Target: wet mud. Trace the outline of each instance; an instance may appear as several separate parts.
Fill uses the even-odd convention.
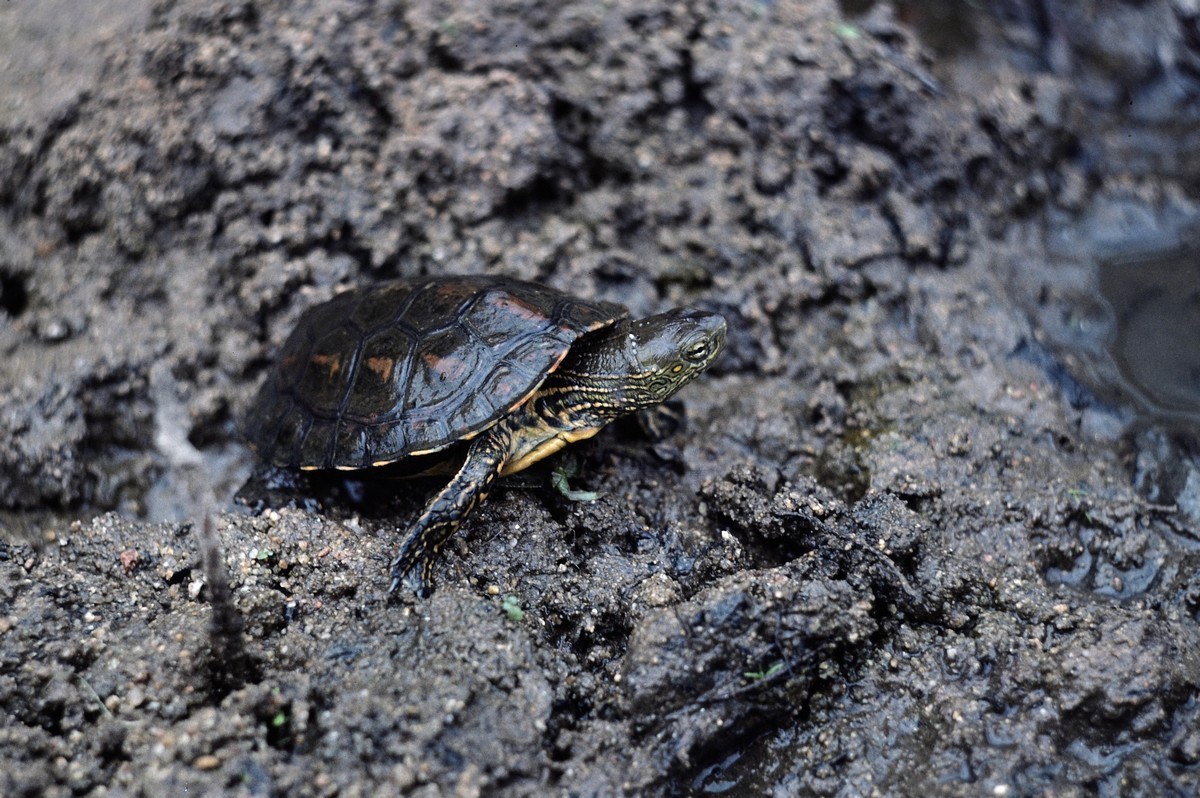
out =
[[[121,3],[82,52],[99,71],[60,61],[0,119],[0,795],[685,795],[1193,795],[1200,787],[1200,485],[1193,429],[1147,414],[1094,366],[1106,346],[1078,337],[1100,268],[1083,253],[1115,229],[1170,226],[1195,214],[1196,168],[1174,112],[1200,83],[1199,27],[1188,3],[1006,4],[979,20],[969,50],[937,55],[913,32],[931,24],[914,9],[843,9],[832,3],[317,2]],[[254,464],[239,428],[273,355],[304,309],[352,286],[401,275],[502,273],[627,306],[638,317],[682,304],[722,312],[730,325],[727,352],[663,412],[616,425],[570,452],[574,486],[601,494],[595,502],[570,502],[535,473],[498,488],[442,554],[431,598],[386,592],[396,542],[438,482],[294,475]],[[44,30],[45,15],[18,1],[0,10],[13,31]],[[1119,12],[1128,46],[1099,59],[1108,11]],[[27,81],[43,62],[7,55],[0,68]]]

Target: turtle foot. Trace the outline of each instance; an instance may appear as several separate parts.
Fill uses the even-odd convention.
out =
[[[402,584],[407,583],[413,588],[414,596],[425,600],[434,592],[431,578],[432,562],[418,562],[402,553],[391,562],[391,582],[388,590],[389,594],[395,593]]]

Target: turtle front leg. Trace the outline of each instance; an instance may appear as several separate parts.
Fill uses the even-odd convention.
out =
[[[432,591],[432,573],[438,554],[445,543],[456,531],[469,513],[486,498],[492,483],[504,466],[509,456],[505,430],[494,428],[478,438],[470,447],[464,465],[445,487],[429,502],[424,511],[408,531],[397,555],[390,565],[392,580],[388,591],[394,593],[409,572],[419,567],[419,595],[426,598]]]

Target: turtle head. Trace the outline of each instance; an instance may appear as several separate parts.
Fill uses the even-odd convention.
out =
[[[630,323],[623,354],[630,367],[629,382],[626,389],[627,397],[638,407],[646,407],[664,401],[706,369],[723,349],[726,341],[726,321],[721,315],[688,308],[680,308]]]
[[[545,394],[548,414],[557,416],[562,423],[597,428],[616,418],[663,402],[707,368],[722,350],[726,339],[726,321],[719,315],[688,308],[681,308],[635,321],[623,320],[580,341],[557,371],[547,377]]]

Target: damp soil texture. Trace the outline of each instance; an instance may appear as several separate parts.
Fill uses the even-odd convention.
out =
[[[1200,93],[1200,13],[1192,2],[997,3],[939,46],[926,5],[844,9],[831,2],[272,2],[38,3],[9,0],[0,14],[0,684],[0,794],[5,796],[180,795],[1195,795],[1200,789],[1200,481],[1193,428],[1162,424],[1088,379],[1056,331],[1077,321],[1050,265],[1115,226],[1193,215],[1200,184],[1192,110]],[[397,541],[437,483],[300,477],[256,467],[238,428],[276,350],[304,309],[347,288],[397,276],[501,273],[628,306],[635,316],[686,304],[724,314],[730,337],[723,358],[664,409],[573,447],[574,487],[598,492],[595,502],[569,502],[537,475],[497,489],[441,555],[431,598],[386,592]]]

